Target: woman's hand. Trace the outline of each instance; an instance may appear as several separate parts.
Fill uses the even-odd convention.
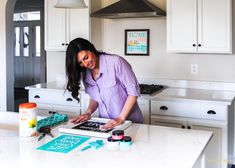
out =
[[[107,130],[108,129],[114,128],[114,127],[123,123],[124,123],[125,120],[120,117],[119,117],[115,119],[111,119],[104,125],[103,125],[101,129]]]
[[[81,122],[89,120],[91,118],[91,114],[89,113],[85,113],[81,115],[80,115],[70,121],[75,124]]]

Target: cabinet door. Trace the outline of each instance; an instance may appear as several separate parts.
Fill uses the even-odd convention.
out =
[[[167,51],[172,52],[197,52],[197,4],[197,0],[167,0]]]
[[[68,28],[67,37],[67,44],[72,40],[79,37],[84,38],[88,40],[89,40],[90,36],[89,34],[90,34],[89,28],[90,26],[90,20],[89,13],[90,15],[89,9],[89,2],[91,1],[87,0],[85,2],[88,7],[88,8],[82,9],[69,9],[68,11],[68,15],[67,30]]]
[[[170,127],[182,128],[186,128],[187,124],[187,122],[184,118],[176,117],[159,116],[155,115],[151,115],[151,125],[165,126]]]
[[[188,120],[188,124],[192,129],[199,130],[212,131],[213,133],[212,139],[210,141],[206,149],[205,154],[205,167],[208,168],[227,168],[227,149],[226,130],[226,123],[222,124],[219,123],[217,124],[210,122],[205,122],[193,120]]]
[[[213,51],[213,53],[230,53],[232,52],[231,41],[232,38],[231,33],[231,5],[231,0],[198,0],[198,52],[207,53],[211,53],[209,52]]]
[[[192,53],[196,52],[201,53],[232,53],[232,20],[232,14],[231,10],[232,6],[232,0],[167,0],[167,50],[170,52],[175,52]]]
[[[138,103],[144,118],[144,124],[150,124],[150,100],[143,99],[139,98],[138,101]]]
[[[45,50],[52,51],[65,51],[66,35],[66,9],[54,8],[55,3],[56,5],[57,0],[45,0]]]

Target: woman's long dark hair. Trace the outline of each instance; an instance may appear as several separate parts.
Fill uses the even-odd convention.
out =
[[[66,89],[71,92],[72,97],[78,100],[79,101],[78,95],[80,87],[82,77],[85,78],[86,70],[85,68],[81,67],[78,63],[77,59],[77,55],[80,51],[85,50],[87,50],[92,52],[98,57],[101,53],[102,52],[97,51],[93,44],[87,40],[82,38],[77,38],[73,40],[69,43],[69,44],[66,51],[66,68],[67,84]]]

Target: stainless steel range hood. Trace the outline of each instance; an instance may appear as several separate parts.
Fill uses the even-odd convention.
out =
[[[154,5],[146,0],[121,0],[117,2],[99,10],[89,15],[92,17],[97,17],[113,19],[124,18],[132,18],[149,17],[166,16],[166,12],[162,10],[158,7]]]

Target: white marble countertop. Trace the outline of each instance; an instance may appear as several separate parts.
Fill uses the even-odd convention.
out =
[[[230,105],[235,96],[235,91],[214,90],[201,89],[181,88],[167,87],[167,88],[153,95],[141,95],[141,98],[145,99],[154,100],[173,100],[194,101],[204,101],[215,102]],[[44,83],[31,86],[27,86],[26,89],[42,89],[42,90],[46,89],[53,90],[65,90],[65,85],[64,83],[56,82],[50,82],[48,83]],[[81,91],[85,91],[82,88]]]
[[[219,103],[226,104],[230,105],[232,102],[235,96],[235,92],[231,91],[226,91],[212,90],[198,89],[180,88],[167,88],[161,92],[150,98],[152,100],[173,100],[192,101],[203,101],[214,102]]]
[[[82,146],[75,149],[67,154],[48,152],[36,150],[36,148],[52,139],[52,138],[48,136],[44,139],[38,142],[36,138],[19,138],[18,129],[18,114],[11,112],[0,112],[0,151],[1,165],[2,167],[27,168],[49,168],[54,167],[59,168],[78,167],[89,168],[94,167],[98,168],[117,167],[130,167],[141,168],[148,167],[171,168],[175,167],[180,168],[192,168],[197,161],[201,156],[212,135],[212,132],[194,130],[173,128],[147,125],[141,124],[134,124],[125,131],[125,135],[128,135],[132,137],[134,142],[130,149],[111,151],[107,149],[107,145],[97,150],[90,149],[81,153],[79,150]],[[58,128],[55,128],[52,133],[57,136],[59,135]]]
[[[55,82],[41,83],[35,85],[27,86],[24,88],[28,90],[31,89],[41,89],[45,90],[43,89],[52,90],[65,90],[66,88],[66,84],[62,82],[58,82],[54,81]]]

